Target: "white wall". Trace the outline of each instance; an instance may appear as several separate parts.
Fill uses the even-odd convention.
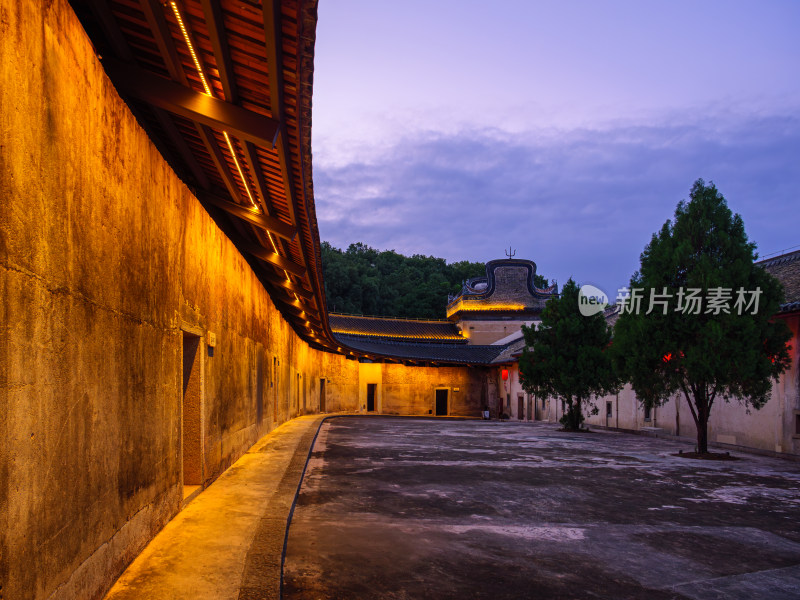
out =
[[[797,429],[797,415],[800,411],[799,377],[800,351],[797,332],[800,328],[800,314],[783,318],[793,333],[791,344],[792,365],[773,386],[771,397],[765,406],[759,410],[748,408],[734,398],[727,403],[722,399],[717,399],[712,407],[708,431],[708,442],[728,444],[781,453],[800,455],[800,436]],[[662,406],[653,409],[651,421],[644,421],[644,411],[631,387],[627,385],[617,394],[597,399],[598,415],[585,418],[588,424],[615,427],[632,430],[640,430],[647,427],[661,428],[664,433],[683,436],[692,439],[696,438],[696,427],[686,399],[681,393]],[[612,418],[606,419],[606,401],[612,402]]]

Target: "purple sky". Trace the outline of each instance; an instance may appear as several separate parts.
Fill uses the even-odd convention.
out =
[[[637,267],[639,253],[699,177],[715,182],[764,255],[800,244],[797,216],[800,199],[800,1],[573,1],[565,2],[437,0],[429,1],[321,0],[319,8],[314,81],[313,134],[315,196],[321,238],[343,248],[358,240],[379,249],[482,262],[501,257],[510,244],[520,257],[535,260],[541,274],[563,283],[570,275],[582,283],[594,283],[613,295]]]

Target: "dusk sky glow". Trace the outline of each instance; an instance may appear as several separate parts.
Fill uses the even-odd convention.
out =
[[[376,248],[462,260],[485,261],[501,257],[511,243],[519,257],[535,260],[541,273],[562,283],[569,277],[604,288],[613,297],[637,267],[639,253],[699,177],[715,182],[734,212],[742,214],[749,235],[764,255],[800,244],[795,216],[800,197],[800,2],[710,2],[522,2],[321,0],[317,30],[313,107],[313,149],[315,196],[321,238],[341,248],[360,241]]]

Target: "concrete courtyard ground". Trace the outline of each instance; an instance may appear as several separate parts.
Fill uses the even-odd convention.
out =
[[[671,456],[680,449],[691,450],[686,444],[621,433],[566,434],[547,424],[395,418],[342,417],[324,422],[313,450],[290,525],[283,580],[283,598],[459,598],[678,598],[707,599],[800,598],[800,463],[745,454],[733,462],[696,461]]]

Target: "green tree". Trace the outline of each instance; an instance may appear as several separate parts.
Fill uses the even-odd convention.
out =
[[[678,203],[673,222],[668,220],[641,253],[641,265],[630,281],[631,294],[615,327],[613,348],[618,372],[628,380],[642,403],[650,407],[663,404],[676,393],[682,393],[689,405],[697,430],[697,452],[707,453],[707,427],[712,405],[721,398],[726,402],[734,398],[758,410],[768,401],[772,380],[790,365],[786,342],[791,335],[784,322],[772,320],[783,297],[780,282],[755,264],[755,244],[748,241],[741,216],[732,213],[716,187],[699,179],[693,185],[689,200]],[[641,309],[636,311],[636,290],[641,290]],[[651,306],[651,298],[664,301]],[[691,298],[701,298],[700,306]]]
[[[562,398],[569,408],[561,421],[566,430],[579,430],[584,420],[583,412],[585,402],[595,414],[597,410],[591,403],[591,396],[613,393],[619,386],[608,349],[611,338],[611,332],[602,313],[586,316],[582,315],[579,309],[579,288],[573,280],[569,279],[563,288],[559,297],[548,301],[542,313],[542,320],[539,327],[523,327],[526,346],[520,359],[519,366],[525,390],[540,397],[553,396]]]
[[[425,255],[404,256],[392,250],[379,251],[361,243],[352,244],[344,251],[334,247],[326,241],[321,243],[322,264],[327,303],[331,311],[360,314],[415,318],[444,318],[448,294],[458,293],[465,279],[485,274],[485,264],[462,261],[449,264],[443,259]]]
[[[548,282],[547,278],[537,273],[534,276],[534,285],[541,289],[545,289],[552,285]]]

